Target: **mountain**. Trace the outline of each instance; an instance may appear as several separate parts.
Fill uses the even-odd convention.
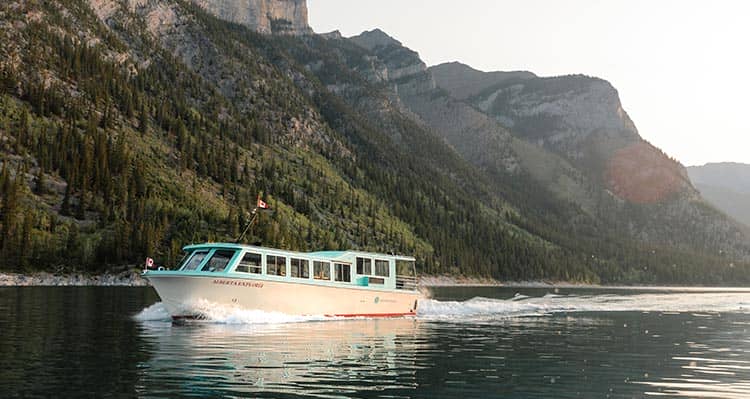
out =
[[[312,29],[308,26],[306,0],[191,0],[197,5],[221,19],[243,25],[259,33],[272,34],[291,34],[295,35],[306,34],[312,34]]]
[[[466,67],[444,67],[436,74],[415,53],[379,29],[351,38],[310,33],[303,1],[59,0],[44,2],[11,1],[0,4],[0,268],[22,270],[61,268],[95,272],[152,256],[159,264],[174,265],[184,244],[208,240],[232,240],[239,235],[259,192],[276,211],[262,216],[247,240],[298,250],[352,248],[415,254],[422,272],[481,275],[514,280],[544,279],[612,283],[739,283],[750,281],[748,240],[741,228],[705,203],[684,176],[684,168],[641,139],[606,82],[586,77],[540,78],[528,72],[485,73]]]
[[[725,213],[750,227],[750,165],[738,163],[710,163],[700,166],[693,166],[686,168],[692,182],[706,200]]]
[[[441,87],[447,90],[456,98],[460,100],[464,100],[479,93],[488,87],[493,86],[505,81],[517,81],[538,77],[534,74],[527,71],[516,71],[506,72],[502,71],[484,72],[474,69],[467,65],[457,62],[450,62],[430,67],[430,72],[439,83]]]
[[[543,78],[533,76],[495,81],[491,77],[498,73],[487,73],[486,85],[466,100],[520,138],[561,156],[577,169],[621,198],[641,203],[657,202],[667,196],[680,191],[692,191],[684,168],[642,139],[621,104],[616,90],[605,80],[580,75]],[[433,67],[442,72],[437,75],[437,86],[449,89],[454,81],[463,77],[476,80],[477,72],[455,63]],[[449,90],[453,96],[458,97],[464,92]],[[446,76],[452,76],[446,81],[439,79]]]
[[[640,241],[678,246],[685,250],[695,249],[731,251],[740,256],[746,256],[747,242],[728,239],[740,234],[737,226],[719,214],[708,211],[687,178],[684,167],[642,139],[621,105],[615,89],[607,81],[583,76],[539,78],[527,73],[509,73],[489,73],[482,79],[477,78],[483,73],[455,62],[427,69],[416,53],[403,47],[395,40],[387,40],[383,32],[375,30],[352,38],[378,58],[387,70],[410,71],[395,78],[382,74],[404,104],[469,161],[494,177],[498,186],[508,187],[520,175],[529,174],[538,186],[535,190],[548,192],[559,199],[557,207],[573,213],[582,213],[602,228],[613,230],[614,235],[626,234]],[[466,93],[449,91],[457,80],[473,81],[475,94],[462,101]],[[681,228],[686,220],[707,226],[702,238]],[[487,87],[477,87],[475,82],[486,82]],[[555,206],[537,203],[536,208]],[[439,79],[449,77],[447,84]],[[530,178],[522,183],[528,187]]]
[[[698,187],[705,186],[723,187],[741,193],[750,194],[750,164],[735,163],[729,162],[723,162],[721,163],[710,163],[700,166],[691,166],[687,168],[688,173],[692,182]]]
[[[318,62],[328,58],[321,48],[313,65],[306,65],[289,54],[305,48],[305,40],[325,45],[323,37],[262,36],[245,26],[221,21],[194,4],[180,1],[71,1],[3,4],[1,55],[3,163],[0,179],[3,200],[2,247],[3,267],[24,270],[61,266],[92,271],[153,255],[159,264],[174,264],[182,245],[195,241],[235,239],[260,190],[277,212],[261,219],[249,240],[292,249],[357,248],[415,254],[424,270],[540,279],[544,260],[557,259],[569,279],[592,280],[597,277],[570,253],[547,248],[544,243],[505,220],[502,202],[488,192],[482,176],[439,140],[391,106],[384,92],[369,88],[353,71]],[[326,76],[348,82],[365,94],[360,103],[348,102],[319,80]]]
[[[541,213],[573,228],[579,250],[588,237],[601,252],[601,241],[609,236],[621,241],[624,236],[648,244],[668,245],[685,251],[730,252],[742,259],[747,257],[747,239],[740,226],[709,208],[689,182],[684,167],[642,139],[621,105],[615,89],[607,81],[583,76],[540,78],[528,73],[488,73],[480,79],[482,73],[464,65],[452,63],[426,69],[416,53],[385,37],[383,32],[375,30],[350,38],[371,53],[371,61],[364,72],[371,79],[380,79],[390,86],[407,109],[428,125],[468,161],[477,166],[492,178],[498,190],[526,214]],[[394,78],[380,71],[393,69],[411,72]],[[554,243],[564,241],[564,231],[547,235]],[[470,91],[453,82],[464,80],[474,85]],[[704,226],[696,232],[694,225]],[[483,88],[477,82],[489,85]],[[453,92],[459,86],[463,91]]]

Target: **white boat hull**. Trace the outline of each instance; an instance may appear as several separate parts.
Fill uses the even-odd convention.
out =
[[[146,275],[156,290],[166,308],[175,319],[201,317],[200,312],[196,310],[196,304],[235,307],[242,309],[276,312],[291,315],[321,315],[337,317],[394,317],[415,315],[419,299],[423,298],[419,292],[407,290],[381,290],[352,287],[339,287],[299,282],[274,281],[227,277],[202,276]]]

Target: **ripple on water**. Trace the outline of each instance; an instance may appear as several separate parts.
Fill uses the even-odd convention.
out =
[[[209,394],[214,390],[248,394],[290,394],[302,390],[312,396],[412,396],[416,391],[420,397],[482,397],[489,392],[504,393],[510,397],[584,397],[605,395],[664,395],[680,397],[750,397],[744,360],[727,360],[744,354],[744,349],[715,340],[716,322],[744,328],[745,321],[723,321],[721,313],[743,314],[745,309],[734,294],[695,293],[681,299],[673,294],[647,294],[631,295],[562,295],[526,296],[518,294],[508,299],[477,297],[464,301],[423,300],[416,319],[354,320],[308,319],[227,309],[208,311],[208,321],[188,326],[144,325],[144,335],[164,354],[150,359],[145,385],[170,382],[175,372],[201,376],[186,383],[190,389]],[[135,317],[140,320],[163,319],[163,313],[156,304]],[[184,390],[186,382],[184,377],[179,381]]]
[[[10,396],[105,396],[116,392],[128,397],[224,396],[283,397],[305,395],[314,397],[525,398],[628,398],[644,396],[738,398],[750,398],[750,340],[747,333],[750,317],[745,308],[748,293],[618,293],[602,295],[580,290],[567,290],[577,295],[520,292],[526,297],[505,290],[495,298],[491,289],[473,291],[474,299],[457,301],[434,299],[422,301],[418,317],[398,319],[308,319],[232,309],[214,309],[208,320],[197,323],[172,324],[165,309],[143,290],[32,289],[0,291],[0,308],[8,311],[0,320],[0,391]]]

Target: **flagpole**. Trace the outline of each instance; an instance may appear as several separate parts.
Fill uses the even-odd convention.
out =
[[[256,201],[256,205],[251,213],[252,217],[250,221],[245,228],[242,233],[237,239],[234,243],[240,243],[254,222],[256,220],[259,208],[266,210],[270,210],[267,204],[261,200],[261,194],[259,191]]]
[[[250,221],[246,226],[241,235],[236,239],[235,243],[240,243],[252,225],[257,216],[257,207],[255,207],[251,213],[252,217]]]

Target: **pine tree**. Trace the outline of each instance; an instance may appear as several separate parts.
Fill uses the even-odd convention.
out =
[[[71,190],[71,185],[69,182],[66,186],[64,195],[63,200],[61,205],[60,214],[64,216],[70,216],[71,214],[70,210]]]
[[[81,188],[78,205],[76,209],[76,215],[75,217],[80,220],[84,220],[85,218],[86,202],[86,190],[85,183]]]
[[[19,183],[20,179],[17,172],[15,177],[11,177],[8,168],[4,165],[2,176],[3,185],[2,188],[2,218],[2,234],[0,234],[0,249],[3,249],[5,255],[9,252],[4,250],[11,245],[14,237],[14,233],[16,222],[15,222],[17,210],[20,187]]]
[[[145,101],[141,102],[141,107],[139,123],[139,129],[142,135],[146,134],[148,130],[148,124],[149,116],[147,106]]]
[[[65,251],[67,255],[69,261],[76,262],[76,261],[81,262],[81,255],[80,250],[81,244],[79,236],[79,230],[78,226],[76,222],[71,222],[68,226],[68,231],[66,240]]]
[[[32,211],[26,211],[24,214],[19,247],[19,255],[18,272],[22,272],[28,269],[30,259],[32,256],[32,233],[34,220]]]
[[[46,180],[44,171],[42,167],[40,167],[39,166],[37,175],[35,179],[35,187],[34,192],[39,195],[43,195],[47,193],[46,184]]]

